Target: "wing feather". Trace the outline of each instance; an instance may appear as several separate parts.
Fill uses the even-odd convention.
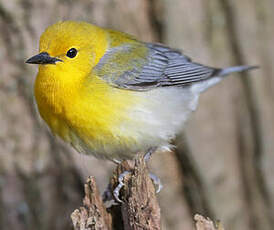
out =
[[[218,69],[202,65],[191,61],[191,59],[180,52],[159,44],[145,43],[135,43],[137,44],[124,45],[110,49],[101,59],[97,65],[93,70],[97,75],[116,87],[135,90],[148,90],[155,87],[176,86],[185,86],[199,81],[203,81],[217,75],[220,70]]]

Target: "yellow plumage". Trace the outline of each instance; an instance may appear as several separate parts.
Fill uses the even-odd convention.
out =
[[[141,42],[129,35],[116,31],[105,29],[83,22],[66,21],[57,23],[49,27],[42,35],[40,39],[40,54],[29,59],[26,63],[39,64],[39,71],[35,83],[35,96],[40,114],[52,131],[66,141],[70,143],[79,151],[93,154],[100,158],[118,159],[131,158],[136,151],[145,151],[152,147],[167,146],[170,139],[178,133],[189,115],[196,107],[199,94],[207,88],[221,80],[222,76],[232,72],[245,70],[251,67],[233,67],[221,70],[194,63],[188,58],[177,51],[160,45]]]
[[[108,44],[105,32],[100,28],[81,22],[76,24],[72,22],[67,22],[64,29],[63,23],[59,23],[45,31],[40,40],[40,52],[47,52],[52,56],[67,60],[61,65],[40,65],[38,74],[35,83],[35,96],[40,113],[43,119],[47,122],[53,133],[58,135],[66,141],[71,142],[78,149],[82,148],[79,144],[79,137],[96,155],[96,150],[102,151],[102,142],[112,146],[112,141],[116,138],[113,134],[113,129],[118,137],[119,135],[119,130],[115,130],[125,118],[127,120],[127,111],[138,99],[132,95],[130,91],[121,90],[112,87],[92,73],[92,69],[98,62],[105,52]],[[71,60],[63,55],[71,48],[70,44],[78,44],[73,46],[81,51],[78,61]],[[123,139],[125,143],[131,140]],[[52,43],[57,45],[51,45]]]

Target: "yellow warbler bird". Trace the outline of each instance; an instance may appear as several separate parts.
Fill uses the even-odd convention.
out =
[[[136,152],[141,151],[146,152],[153,148],[169,146],[169,142],[182,128],[190,113],[196,109],[200,93],[222,80],[224,76],[234,72],[245,71],[255,67],[249,66],[238,66],[221,69],[205,66],[191,61],[191,59],[180,52],[160,44],[147,43],[139,41],[127,34],[113,30],[101,28],[84,22],[64,21],[55,24],[47,28],[40,38],[40,53],[28,59],[26,63],[39,64],[39,70],[35,83],[35,96],[40,114],[52,131],[80,152],[94,155],[99,158],[106,158],[112,160],[120,160],[132,158]]]

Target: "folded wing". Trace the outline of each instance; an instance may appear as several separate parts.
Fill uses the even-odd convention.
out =
[[[233,72],[237,72],[249,69],[254,67],[244,66],[232,67],[225,69],[221,69],[205,66],[198,63],[192,62],[190,58],[184,55],[179,51],[167,47],[159,44],[145,43],[134,43],[134,44],[118,46],[108,50],[95,67],[93,71],[100,77],[115,87],[134,90],[148,90],[157,87],[164,87],[175,86],[182,87],[190,85],[196,82],[204,81],[216,76],[223,76]]]

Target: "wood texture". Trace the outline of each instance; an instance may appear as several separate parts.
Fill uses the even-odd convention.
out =
[[[142,154],[140,154],[135,161],[125,161],[118,165],[111,180],[109,191],[105,191],[109,194],[108,200],[107,201],[113,204],[107,209],[103,203],[101,196],[98,191],[94,177],[89,177],[85,185],[85,197],[83,201],[83,206],[73,212],[71,216],[75,230],[90,230],[88,229],[101,230],[123,229],[128,230],[161,230],[160,213],[160,208],[157,200],[153,183],[148,173],[147,166],[143,158]],[[114,189],[118,186],[119,182],[118,178],[125,171],[129,173],[123,178],[123,186],[119,192],[119,196],[123,203],[115,201],[112,195]]]
[[[109,190],[105,192],[108,196],[106,201],[111,202],[112,206],[106,208],[99,193],[94,177],[89,177],[85,185],[85,196],[83,200],[83,206],[73,211],[71,217],[73,224],[75,230],[110,230],[114,229],[137,230],[161,230],[160,209],[156,196],[154,186],[148,172],[147,165],[143,157],[143,154],[139,154],[135,160],[125,161],[118,165],[113,174],[110,185]],[[216,224],[211,220],[200,215],[196,214],[194,218],[196,230],[224,230],[220,222]],[[119,198],[122,202],[117,202],[112,195],[113,192],[121,182],[119,179],[123,173],[123,185],[119,193]],[[117,215],[122,218],[117,219]]]
[[[121,210],[124,224],[124,229],[129,230],[138,230],[145,229],[149,230],[152,229],[159,230],[161,229],[160,214],[160,208],[156,197],[154,185],[150,177],[149,176],[147,167],[142,155],[141,153],[134,161],[126,161],[118,166],[112,182],[114,188],[117,186],[118,176],[122,173],[126,171],[131,172],[125,178],[124,182],[125,184],[121,193],[121,199],[124,201],[121,206]]]
[[[74,211],[71,215],[72,222],[75,230],[86,230],[90,229],[99,230],[108,230],[112,229],[112,220],[111,216],[107,211],[104,205],[96,184],[94,177],[89,177],[85,185],[85,196],[83,200],[83,206],[78,209],[74,210]]]

